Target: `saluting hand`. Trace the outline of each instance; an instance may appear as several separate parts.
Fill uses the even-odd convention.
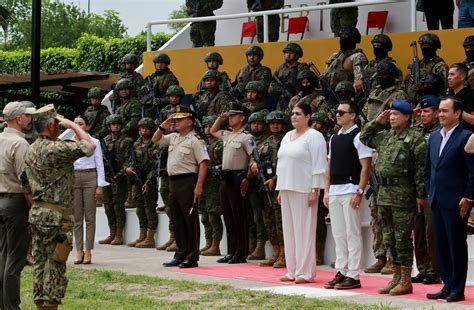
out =
[[[165,129],[169,129],[171,127],[173,119],[169,117],[170,118],[168,118],[160,124],[161,127]]]
[[[387,125],[390,119],[390,110],[384,110],[378,117],[377,115],[376,122],[383,126]]]

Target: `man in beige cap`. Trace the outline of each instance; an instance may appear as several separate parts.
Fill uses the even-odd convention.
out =
[[[34,115],[34,125],[39,137],[30,147],[26,153],[25,160],[26,166],[25,170],[27,175],[33,198],[33,204],[29,216],[29,221],[32,227],[33,237],[34,271],[34,301],[38,309],[56,309],[66,292],[67,282],[65,275],[67,258],[72,248],[72,215],[74,175],[73,162],[81,157],[93,155],[95,148],[95,144],[88,134],[73,122],[57,114],[53,105],[51,104],[38,109]],[[57,139],[60,133],[59,126],[72,129],[78,141],[63,141]]]
[[[22,186],[21,177],[25,169],[24,157],[28,147],[28,143],[23,132],[31,128],[32,116],[33,109],[28,109],[19,102],[9,102],[3,110],[4,120],[8,125],[0,135],[0,177],[0,301],[0,309],[19,309],[20,301],[20,275],[26,261],[26,256],[29,243],[29,236],[27,232],[29,203],[31,199],[31,194],[28,189]]]

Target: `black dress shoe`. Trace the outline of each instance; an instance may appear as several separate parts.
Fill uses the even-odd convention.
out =
[[[184,262],[179,260],[173,259],[171,261],[163,263],[163,266],[166,267],[176,267],[180,265],[180,264]]]
[[[240,258],[235,256],[227,262],[230,264],[236,264],[247,263],[246,259],[244,257]]]
[[[227,254],[229,255],[226,255],[223,257],[217,260],[217,263],[228,263],[233,257],[234,256]]]
[[[429,293],[425,296],[429,299],[446,299],[450,294],[450,293],[444,290],[442,290],[436,293]]]
[[[180,264],[179,267],[180,268],[191,268],[198,267],[198,263],[195,261],[190,261],[186,260]]]
[[[411,277],[412,284],[413,283],[422,283],[425,278],[426,278],[426,274],[425,274],[420,273],[415,276],[416,277]]]
[[[448,296],[446,297],[446,301],[449,302],[453,302],[464,301],[465,299],[465,298],[464,294],[456,293],[452,293]]]
[[[423,279],[422,283],[426,285],[437,284],[441,283],[441,279],[440,279],[439,275],[435,274],[427,274],[425,278]]]

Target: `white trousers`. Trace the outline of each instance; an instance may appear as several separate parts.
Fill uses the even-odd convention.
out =
[[[368,202],[363,196],[360,207],[354,210],[350,204],[353,194],[346,194],[342,195],[337,195],[329,196],[329,211],[331,222],[331,228],[335,243],[336,255],[335,267],[338,272],[347,277],[359,280],[361,266],[362,244],[362,234],[361,225],[363,208],[368,207]]]
[[[282,219],[284,242],[287,270],[287,277],[292,278],[302,278],[308,281],[313,281],[316,274],[316,254],[315,250],[317,217],[317,203],[310,207],[308,206],[309,193],[302,193],[280,190]]]

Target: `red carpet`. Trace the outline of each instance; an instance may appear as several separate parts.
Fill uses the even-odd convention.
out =
[[[238,265],[227,265],[186,269],[172,268],[173,271],[215,277],[265,282],[284,285],[298,285],[280,282],[279,278],[286,273],[286,269],[278,269],[266,267],[261,267],[254,264],[240,264]],[[378,289],[388,283],[391,279],[380,276],[361,275],[361,279],[362,288],[348,291],[353,292],[383,296],[378,293]],[[432,285],[414,284],[414,294],[399,296],[403,298],[410,298],[422,300],[426,300],[426,293],[434,293],[438,291],[442,288],[442,284],[436,285]],[[323,288],[324,284],[329,281],[334,277],[334,272],[326,271],[317,269],[316,282],[302,285],[308,287]],[[465,292],[466,300],[460,304],[474,304],[474,286],[467,286]]]

